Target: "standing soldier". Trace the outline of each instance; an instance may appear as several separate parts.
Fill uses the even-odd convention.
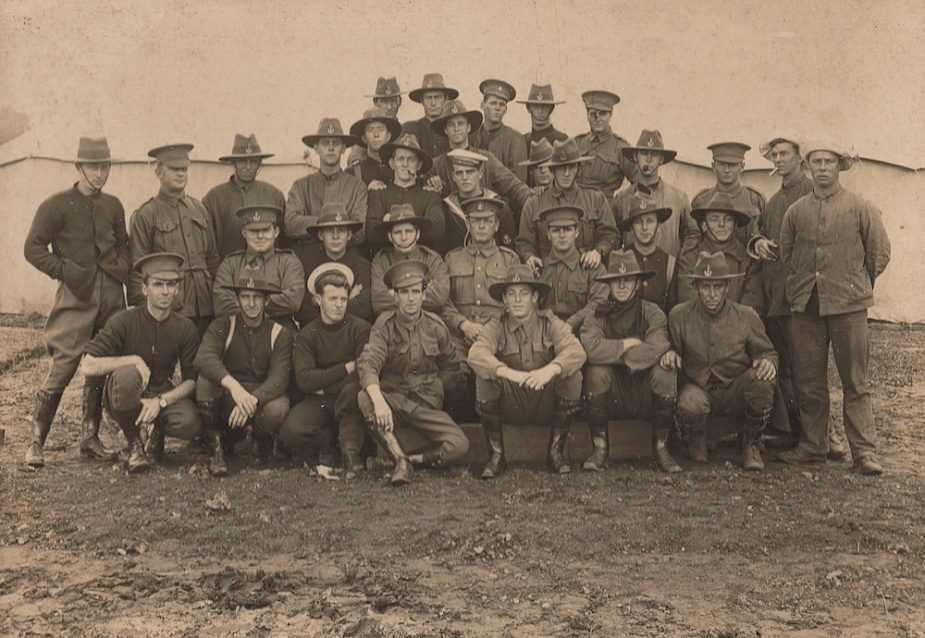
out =
[[[516,95],[516,90],[509,83],[495,79],[488,79],[479,84],[479,89],[483,96],[481,106],[484,117],[482,126],[471,135],[470,141],[473,148],[487,150],[494,154],[504,166],[510,170],[524,183],[527,179],[527,172],[521,163],[527,159],[527,147],[522,134],[503,123],[508,104]]]
[[[469,351],[468,363],[476,374],[476,390],[478,409],[491,453],[489,460],[481,475],[485,479],[495,478],[503,472],[505,461],[502,423],[551,425],[547,456],[548,467],[557,474],[570,473],[570,467],[564,455],[564,450],[574,417],[579,410],[582,379],[580,369],[587,359],[580,343],[565,324],[549,311],[539,310],[539,298],[549,292],[548,285],[536,280],[530,266],[518,264],[510,267],[503,281],[492,284],[488,292],[497,301],[504,304],[504,315],[491,321],[483,327]]]
[[[883,471],[876,457],[876,425],[873,417],[867,380],[869,343],[867,308],[874,304],[873,289],[875,280],[885,269],[890,259],[890,244],[880,211],[874,205],[840,186],[840,172],[851,168],[852,159],[832,143],[807,144],[803,149],[814,183],[813,192],[797,201],[785,213],[781,233],[781,253],[787,274],[786,293],[793,314],[794,380],[802,396],[800,406],[802,433],[798,447],[778,455],[781,460],[794,464],[824,461],[828,450],[829,390],[827,383],[828,352],[830,342],[843,388],[845,431],[855,466],[865,475],[879,475]]]
[[[275,293],[268,293],[264,310],[267,317],[295,332],[296,328],[293,317],[300,307],[305,293],[303,268],[299,260],[292,251],[278,249],[275,244],[280,234],[280,221],[284,212],[278,207],[257,205],[244,207],[237,211],[237,216],[243,226],[242,233],[246,241],[246,249],[234,252],[224,259],[217,271],[214,284],[213,301],[215,316],[220,317],[239,313],[240,307],[237,290],[234,285],[239,280],[253,278],[262,280],[276,287]]]
[[[359,141],[353,148],[365,149],[364,157],[352,166],[351,171],[353,175],[359,178],[371,189],[382,189],[392,180],[393,172],[386,160],[380,157],[380,150],[384,144],[396,139],[401,133],[401,126],[397,120],[390,117],[381,108],[373,108],[364,112],[363,117],[351,126],[349,133]]]
[[[180,254],[184,260],[179,293],[174,296],[172,310],[194,322],[200,335],[204,333],[214,316],[212,298],[212,281],[220,263],[214,232],[207,210],[201,202],[185,193],[190,163],[188,155],[193,148],[192,144],[174,144],[153,149],[147,154],[157,160],[155,173],[160,182],[160,189],[157,195],[143,204],[131,217],[130,245],[132,260],[136,263],[149,254],[157,252],[170,252]],[[130,305],[145,304],[141,275],[136,271],[131,275],[128,294]]]
[[[236,133],[231,154],[219,158],[220,162],[233,164],[234,172],[228,180],[214,187],[205,195],[202,202],[208,212],[214,230],[219,258],[224,259],[229,253],[246,249],[241,220],[236,215],[236,211],[246,206],[260,205],[277,207],[282,211],[285,207],[285,195],[272,184],[256,179],[264,159],[271,158],[273,154],[262,152],[254,134],[247,137]]]
[[[204,336],[194,363],[198,376],[196,396],[206,440],[213,450],[208,469],[213,476],[225,476],[228,472],[223,450],[223,439],[227,427],[238,429],[252,423],[254,437],[258,443],[258,462],[264,463],[269,452],[270,443],[287,415],[290,405],[286,391],[290,381],[293,343],[293,333],[267,316],[265,310],[269,305],[271,296],[279,293],[278,287],[262,279],[259,273],[245,273],[235,281],[221,286],[233,292],[239,309],[239,314],[220,317],[212,323]]]
[[[395,265],[385,273],[385,283],[396,298],[397,308],[383,313],[372,328],[369,341],[357,362],[361,388],[358,400],[368,426],[379,443],[392,457],[397,465],[390,481],[393,486],[406,485],[411,479],[414,463],[429,464],[452,461],[467,453],[469,441],[464,432],[442,409],[444,390],[459,382],[460,360],[446,327],[439,316],[422,309],[428,270],[427,264],[417,261],[404,261]],[[405,424],[416,430],[431,442],[432,446],[419,454],[407,455],[395,435],[394,428]]]
[[[422,86],[409,92],[409,97],[412,101],[422,104],[424,111],[424,117],[418,120],[408,121],[403,124],[403,133],[414,135],[423,150],[429,157],[434,158],[448,151],[449,147],[446,137],[432,128],[431,123],[442,115],[446,104],[450,100],[454,100],[460,95],[458,90],[447,87],[441,74],[437,73],[430,73],[425,75],[422,81]]]
[[[555,100],[550,84],[540,85],[532,84],[527,100],[517,100],[518,103],[525,104],[531,119],[531,131],[523,136],[528,147],[544,138],[551,145],[557,141],[563,141],[568,138],[566,134],[554,128],[550,121],[552,113],[556,106],[566,102]]]
[[[24,256],[34,267],[59,282],[53,306],[46,321],[43,332],[46,348],[52,359],[51,369],[38,392],[31,422],[32,442],[26,452],[25,461],[31,467],[44,467],[43,447],[64,391],[78,369],[84,347],[114,314],[125,307],[123,285],[128,282],[130,266],[128,238],[122,204],[116,197],[101,192],[109,176],[112,160],[106,138],[80,138],[75,165],[79,179],[72,188],[52,196],[38,208],[24,245]],[[84,457],[100,460],[115,460],[115,453],[103,447],[98,437],[100,424],[103,378],[87,377],[83,390],[80,453]]]
[[[621,100],[616,94],[602,90],[595,90],[582,93],[582,99],[585,105],[590,131],[576,137],[581,155],[594,159],[580,177],[581,186],[598,189],[610,200],[626,178],[631,182],[636,182],[636,165],[622,155],[621,150],[630,144],[625,139],[613,132],[611,122],[613,108]]]
[[[200,416],[192,399],[196,384],[194,361],[200,342],[196,327],[188,318],[170,311],[183,277],[183,256],[175,253],[151,253],[134,264],[139,275],[144,302],[113,316],[99,333],[87,344],[80,371],[87,378],[105,378],[103,403],[110,417],[119,424],[129,445],[128,472],[133,473],[149,469],[152,459],[160,462],[164,451],[164,436],[168,435],[187,440],[196,440],[201,430]],[[150,428],[147,449],[141,443],[141,428]],[[181,383],[175,387],[171,381],[179,365]]]
[[[641,296],[642,284],[656,275],[654,270],[642,270],[633,252],[619,250],[610,255],[608,272],[597,279],[609,284],[610,296],[585,322],[581,330],[581,343],[589,357],[583,387],[594,451],[584,464],[586,470],[603,471],[609,458],[609,418],[651,417],[653,421],[653,454],[659,469],[673,474],[682,470],[670,455],[666,447],[677,399],[677,372],[658,366],[660,357],[670,349],[666,316],[662,310]]]
[[[374,93],[365,97],[372,99],[374,109],[380,110],[390,119],[398,121],[397,114],[401,105],[403,92],[401,91],[395,76],[385,77],[379,76]],[[347,161],[348,166],[353,167],[365,160],[367,149],[357,145],[352,148]],[[392,134],[392,139],[396,138],[398,133]]]

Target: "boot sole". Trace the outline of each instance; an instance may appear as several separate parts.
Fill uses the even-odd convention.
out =
[[[114,453],[103,455],[97,453],[86,449],[81,449],[79,452],[81,458],[88,460],[103,461],[114,461],[118,459],[118,454]]]

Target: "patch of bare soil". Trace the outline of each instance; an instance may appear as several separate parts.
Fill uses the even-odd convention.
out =
[[[100,464],[78,460],[79,383],[69,388],[46,447],[48,466],[42,471],[27,470],[20,461],[29,435],[23,421],[48,360],[35,355],[12,364],[0,378],[0,425],[7,433],[0,451],[0,636],[259,636],[452,637],[691,636],[703,638],[925,636],[925,518],[922,459],[925,331],[873,328],[871,385],[887,473],[878,480],[860,476],[842,462],[795,470],[770,461],[764,474],[743,474],[735,450],[721,449],[706,467],[692,467],[678,450],[685,473],[670,476],[654,473],[648,463],[619,465],[601,474],[550,475],[540,468],[517,467],[496,482],[480,482],[464,467],[419,473],[410,487],[396,491],[373,475],[352,482],[322,482],[293,462],[258,471],[250,467],[246,445],[239,446],[229,478],[214,481],[205,470],[205,451],[169,440],[166,461],[149,474],[129,477],[122,463]],[[4,353],[19,352],[9,341],[25,343],[22,334],[0,329]],[[121,434],[108,425],[102,436],[109,445],[121,445]]]

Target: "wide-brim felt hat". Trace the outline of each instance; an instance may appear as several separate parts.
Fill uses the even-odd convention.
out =
[[[311,294],[316,294],[315,285],[319,278],[330,273],[336,272],[342,274],[347,280],[348,288],[352,288],[355,280],[355,276],[352,270],[344,264],[336,262],[326,262],[314,268],[307,279],[306,286],[307,291]]]
[[[362,118],[350,126],[350,135],[354,136],[357,140],[357,144],[363,147],[368,146],[363,138],[366,126],[371,123],[378,122],[385,125],[390,135],[390,140],[393,140],[401,134],[402,128],[401,124],[396,119],[388,117],[383,109],[373,108],[365,111]]]
[[[586,156],[582,156],[576,141],[573,137],[565,140],[558,140],[554,142],[552,155],[550,160],[540,165],[550,167],[562,166],[582,162],[589,161],[595,158]]]
[[[336,138],[341,139],[346,147],[350,147],[360,142],[354,135],[345,134],[338,118],[325,118],[320,121],[317,134],[311,135],[302,136],[302,141],[306,146],[313,147],[323,138]]]
[[[409,133],[403,135],[397,139],[383,144],[379,151],[379,157],[384,163],[388,163],[394,154],[396,150],[403,149],[410,150],[416,154],[422,164],[419,174],[423,175],[430,171],[433,166],[433,159],[429,154],[422,150],[415,135]]]
[[[396,77],[392,76],[388,77],[379,77],[377,81],[376,88],[374,94],[365,96],[365,97],[374,99],[398,97],[405,93],[400,90]]]
[[[471,111],[467,110],[461,101],[455,99],[448,102],[445,106],[442,115],[429,123],[436,134],[446,138],[445,126],[448,120],[453,117],[460,116],[464,117],[469,121],[471,128],[470,133],[473,133],[481,127],[484,117],[481,111]]]
[[[543,137],[538,141],[531,141],[531,145],[528,159],[517,163],[520,166],[529,166],[527,167],[537,166],[546,163],[552,158],[553,152],[553,147],[550,143],[547,138]]]
[[[524,264],[515,264],[510,266],[503,280],[489,286],[489,295],[497,301],[502,302],[505,290],[512,285],[526,285],[537,291],[542,298],[549,293],[552,288],[547,284],[537,280],[532,268]]]
[[[112,158],[106,137],[81,137],[79,141],[77,155],[73,163],[88,164],[93,164],[112,163],[117,160]]]
[[[653,270],[642,270],[635,254],[632,250],[615,250],[610,253],[608,264],[608,272],[595,278],[596,281],[605,282],[635,276],[641,280],[645,280],[655,276],[657,273]]]
[[[691,211],[690,215],[698,224],[703,222],[705,215],[709,212],[720,212],[732,215],[735,221],[736,227],[743,227],[748,225],[751,221],[751,217],[745,212],[737,209],[731,198],[726,194],[718,191],[704,206]]]
[[[705,251],[701,251],[698,256],[692,273],[688,274],[682,274],[681,276],[695,280],[712,281],[721,281],[734,279],[744,277],[746,273],[730,273],[730,271],[723,252],[709,253]]]
[[[263,153],[254,133],[246,137],[241,134],[236,134],[234,139],[232,151],[229,155],[219,157],[219,162],[233,162],[237,160],[248,159],[264,159],[275,156],[271,153]]]
[[[624,158],[633,161],[634,157],[637,152],[656,152],[662,155],[663,159],[661,163],[665,164],[672,161],[677,155],[677,151],[664,148],[664,146],[660,132],[657,130],[643,130],[640,136],[639,140],[635,146],[628,146],[621,148],[621,153]]]
[[[307,230],[317,230],[325,228],[341,227],[348,228],[355,231],[361,229],[364,224],[349,217],[344,204],[331,202],[323,205],[318,220]]]
[[[234,282],[230,284],[222,284],[219,288],[235,291],[247,290],[267,294],[275,294],[280,292],[279,286],[265,281],[262,277],[249,275],[240,277]]]
[[[555,100],[551,86],[550,84],[542,85],[532,84],[527,99],[523,100],[516,100],[517,103],[526,104],[548,105],[553,106],[566,103],[562,101]]]
[[[442,75],[438,73],[431,73],[425,75],[422,81],[422,87],[411,90],[408,94],[410,99],[415,102],[421,103],[424,93],[430,91],[441,91],[446,95],[448,100],[455,100],[459,95],[459,91],[446,86]]]
[[[416,215],[413,207],[409,204],[398,204],[392,206],[389,212],[385,214],[382,221],[375,227],[373,234],[377,236],[372,239],[383,244],[388,244],[389,240],[388,236],[393,227],[400,224],[410,224],[416,227],[423,233],[431,228],[432,224],[430,219]]]
[[[811,153],[819,151],[827,151],[836,155],[839,159],[839,170],[844,171],[849,170],[853,164],[855,158],[848,151],[840,150],[840,147],[829,141],[823,141],[813,140],[805,143],[801,149],[804,160],[808,165]]]
[[[625,230],[631,226],[634,220],[644,215],[653,213],[656,214],[658,222],[663,223],[670,218],[673,213],[672,209],[667,207],[658,207],[654,200],[643,194],[637,192],[632,196],[626,216],[618,223],[618,228]]]

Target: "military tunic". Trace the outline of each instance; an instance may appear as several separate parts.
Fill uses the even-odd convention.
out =
[[[499,127],[490,131],[483,126],[477,131],[470,135],[470,144],[471,148],[486,150],[494,154],[504,166],[510,170],[522,182],[527,182],[527,167],[518,164],[528,159],[528,149],[524,142],[524,135],[502,123]]]
[[[648,192],[650,197],[655,203],[655,208],[670,208],[673,214],[664,222],[660,222],[656,231],[655,244],[667,253],[675,257],[679,255],[683,245],[689,245],[701,239],[701,232],[695,221],[690,215],[691,207],[689,199],[686,193],[660,179],[655,187],[641,187],[637,184],[632,184],[615,194],[611,203],[614,219],[618,226],[626,217],[633,197],[637,192]],[[623,243],[625,247],[631,247],[635,240],[630,228],[623,230]]]
[[[285,228],[287,236],[291,239],[312,243],[320,241],[311,228],[318,222],[324,203],[340,203],[344,205],[350,219],[365,225],[367,214],[367,189],[365,184],[353,175],[340,170],[329,177],[319,171],[295,180],[289,192],[285,210]],[[364,229],[362,228],[354,233],[350,241],[351,245],[363,244],[365,238]]]
[[[220,317],[239,313],[235,292],[221,287],[234,284],[241,279],[258,274],[264,280],[279,287],[281,292],[269,295],[265,311],[268,317],[280,323],[288,323],[301,306],[305,292],[306,277],[301,263],[292,251],[273,248],[267,254],[259,254],[248,250],[238,251],[228,255],[221,264],[216,274],[213,293],[213,299],[215,315]]]
[[[593,161],[585,162],[578,177],[579,184],[585,187],[600,190],[609,201],[620,187],[625,178],[634,183],[636,179],[637,167],[635,163],[623,157],[620,149],[629,146],[628,142],[609,129],[599,135],[589,132],[575,137],[582,156],[594,157]]]
[[[365,155],[362,161],[349,169],[349,172],[364,182],[367,186],[374,181],[379,181],[385,184],[389,184],[394,178],[394,174],[389,164],[378,159]]]
[[[583,267],[580,263],[580,255],[575,247],[565,255],[559,255],[554,252],[547,255],[539,280],[551,286],[550,292],[542,304],[542,308],[551,310],[571,327],[576,335],[585,319],[592,314],[597,306],[605,301],[609,294],[609,287],[595,278],[608,273],[602,264],[592,268]]]
[[[227,181],[212,188],[205,196],[202,201],[207,211],[215,233],[216,243],[220,259],[225,259],[230,253],[246,249],[246,242],[242,233],[243,221],[234,214],[239,209],[246,206],[259,205],[275,206],[285,211],[286,201],[284,194],[277,188],[269,183],[258,180],[243,186],[238,184],[233,174]]]

